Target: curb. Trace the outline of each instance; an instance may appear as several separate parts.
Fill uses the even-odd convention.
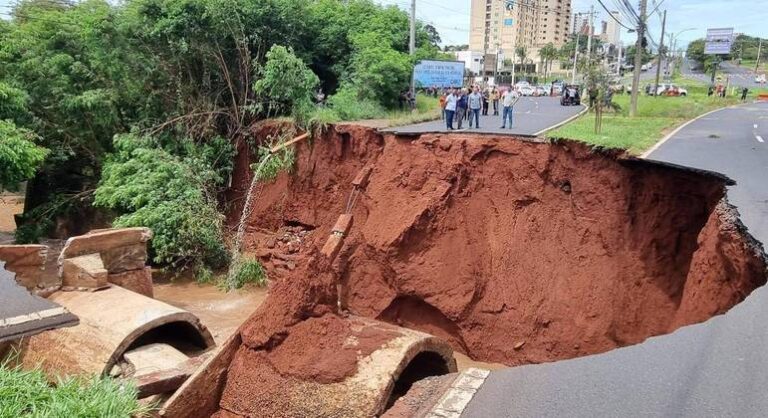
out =
[[[483,384],[490,373],[489,370],[474,368],[469,368],[458,375],[450,387],[426,415],[426,418],[459,418],[476,393]]]
[[[578,113],[563,121],[539,131],[534,133],[533,136],[538,136],[543,134],[547,132],[558,128],[582,116],[589,110],[589,106],[580,105],[584,108]]]
[[[660,147],[666,142],[678,133],[683,129],[694,122],[705,117],[709,115],[720,111],[737,107],[738,105],[734,106],[730,106],[712,110],[687,121],[681,125],[676,128],[655,144],[649,149],[641,154],[640,158],[646,159],[651,153],[655,151]]]

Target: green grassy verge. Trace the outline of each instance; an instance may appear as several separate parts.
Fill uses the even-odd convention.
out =
[[[433,120],[440,118],[440,110],[438,98],[417,93],[416,100],[416,109],[412,112],[408,110],[396,110],[386,109],[378,105],[372,104],[365,101],[360,102],[353,100],[335,103],[336,109],[329,106],[317,108],[310,119],[315,123],[323,125],[333,123],[352,121],[376,121],[381,127],[388,126],[399,126],[426,121]]]
[[[149,416],[149,408],[140,405],[136,399],[136,388],[111,379],[92,378],[88,379],[78,379],[72,378],[60,380],[56,386],[51,386],[42,371],[38,370],[27,371],[4,364],[0,364],[0,418],[39,417],[91,418],[96,417],[123,418]]]
[[[594,133],[595,114],[591,112],[547,134],[551,138],[565,138],[578,140],[602,147],[624,149],[633,154],[639,154],[651,147],[665,135],[675,127],[708,111],[738,103],[738,99],[734,97],[723,98],[707,97],[707,85],[688,79],[676,79],[676,83],[686,88],[689,93],[687,97],[656,97],[641,95],[638,100],[638,115],[631,119],[628,114],[630,95],[614,95],[614,102],[620,106],[620,111],[613,113],[604,112],[601,133]]]

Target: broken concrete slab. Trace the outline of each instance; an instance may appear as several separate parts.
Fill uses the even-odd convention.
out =
[[[347,236],[352,226],[353,222],[353,218],[352,214],[341,214],[332,229],[332,234],[339,234],[343,236]]]
[[[152,238],[152,233],[150,229],[141,227],[132,228],[112,229],[74,237],[68,239],[59,257],[59,262],[61,265],[62,260],[87,254],[104,252],[116,248],[134,245],[138,243],[145,243]]]
[[[119,273],[127,271],[142,269],[145,267],[147,259],[147,246],[145,242],[141,242],[135,244],[106,249],[100,252],[104,265],[110,274]]]
[[[136,270],[126,271],[119,273],[109,273],[107,278],[108,282],[122,287],[151,298],[154,297],[151,267],[143,267]]]
[[[5,269],[16,274],[16,281],[23,286],[30,290],[34,289],[41,281],[44,270],[48,252],[48,247],[44,245],[0,245],[0,261],[5,262]]]
[[[369,178],[372,171],[372,167],[366,166],[359,172],[352,182],[353,186],[360,188],[365,188],[367,184]]]
[[[344,241],[343,236],[335,234],[331,234],[320,252],[331,260],[335,259],[343,245]]]
[[[99,254],[91,254],[63,260],[62,269],[62,286],[74,288],[101,288],[107,286],[108,282],[108,273]]]
[[[133,368],[133,376],[140,376],[149,374],[176,367],[189,359],[189,357],[169,344],[159,343],[154,343],[136,348],[126,352],[123,357]]]

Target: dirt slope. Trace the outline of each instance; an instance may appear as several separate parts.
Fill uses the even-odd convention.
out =
[[[261,256],[273,277],[290,277],[298,272],[283,268],[266,231],[298,226],[311,231],[309,243],[321,247],[338,215],[345,212],[353,179],[364,166],[373,167],[368,186],[355,202],[353,229],[332,269],[345,285],[344,302],[352,313],[386,320],[444,337],[457,349],[475,359],[512,365],[550,361],[600,352],[635,343],[726,311],[766,280],[763,250],[744,231],[732,209],[723,202],[725,179],[718,176],[622,158],[618,153],[594,152],[575,142],[548,144],[507,137],[429,134],[416,138],[395,137],[357,126],[338,126],[313,142],[300,144],[295,171],[263,187],[249,224],[248,250]],[[243,190],[248,177],[241,161],[233,190]],[[301,252],[290,259],[302,264]]]

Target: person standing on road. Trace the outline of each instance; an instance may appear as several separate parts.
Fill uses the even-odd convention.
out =
[[[743,87],[742,92],[741,99],[742,101],[746,101],[747,96],[749,91],[747,87]]]
[[[445,106],[445,114],[446,126],[448,130],[453,130],[453,122],[455,111],[456,111],[458,98],[455,93],[455,90],[451,90],[446,97]]]
[[[488,116],[489,98],[490,94],[489,90],[485,89],[481,94],[482,94],[482,115],[484,116]]]
[[[441,119],[445,121],[445,114],[446,100],[447,96],[446,92],[442,92],[444,93],[440,94],[439,101],[439,105],[441,109]]]
[[[456,112],[454,117],[457,123],[457,129],[462,129],[463,121],[466,114],[467,106],[468,108],[466,90],[462,89],[459,94],[456,105]]]
[[[499,113],[498,109],[500,94],[499,96],[499,91],[498,91],[495,86],[491,92],[490,97],[493,107],[493,115],[498,117]]]
[[[468,96],[468,104],[470,112],[469,127],[472,128],[474,118],[476,129],[479,129],[479,120],[480,112],[482,107],[483,97],[481,93],[480,94],[479,89],[476,85],[473,92]]]
[[[509,119],[509,128],[511,129],[513,126],[513,107],[519,97],[517,92],[510,88],[503,93],[501,98],[503,107],[502,122],[501,130],[502,129],[506,128],[506,123]]]

